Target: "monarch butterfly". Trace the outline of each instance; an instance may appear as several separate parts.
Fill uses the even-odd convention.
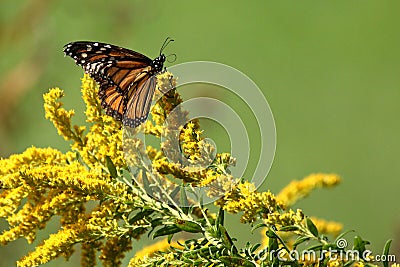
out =
[[[160,54],[156,59],[152,60],[144,55],[128,49],[105,43],[82,41],[72,42],[64,46],[64,53],[74,59],[76,64],[81,66],[99,85],[99,90],[98,95],[101,101],[101,105],[107,115],[111,116],[117,120],[122,121],[123,125],[134,128],[146,121],[150,110],[150,106],[156,85],[156,79],[155,75],[163,70],[163,66],[166,58],[162,52],[169,43],[174,40],[168,37],[165,41],[160,50]]]

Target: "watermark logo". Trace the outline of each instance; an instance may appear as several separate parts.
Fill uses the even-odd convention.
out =
[[[343,238],[341,238],[337,240],[336,243],[336,244],[339,249],[343,249],[347,247],[348,245],[347,240]]]
[[[178,93],[181,88],[193,87],[198,94],[188,99],[183,95],[184,101],[173,110],[166,118],[164,125],[169,125],[172,119],[176,124],[176,119],[182,110],[188,111],[188,115],[184,121],[179,121],[180,126],[186,125],[192,119],[206,119],[215,123],[223,128],[229,141],[230,151],[218,151],[218,142],[207,137],[204,141],[217,152],[228,152],[236,159],[235,166],[229,168],[229,174],[236,178],[241,178],[246,171],[245,179],[253,183],[256,187],[260,186],[267,176],[273,161],[276,143],[276,132],[274,120],[270,107],[264,95],[258,86],[247,76],[238,70],[226,65],[218,63],[201,61],[180,64],[167,68],[177,79],[178,83],[176,87]],[[171,194],[182,189],[180,182],[171,180],[166,182],[159,177],[152,166],[149,157],[136,151],[145,149],[148,142],[144,133],[126,126],[124,137],[124,149],[127,162],[132,158],[140,157],[142,173],[138,173],[138,166],[133,165],[129,167],[135,181],[151,195],[159,200],[172,202]],[[215,157],[215,153],[206,153],[213,155],[207,160],[191,160],[189,164],[185,165],[186,159],[182,151],[179,136],[180,127],[169,130],[168,135],[160,138],[160,143],[167,141],[169,145],[162,147],[163,154],[169,162],[173,162],[187,171],[193,170],[197,172],[207,169]],[[216,199],[209,198],[205,193],[210,188],[191,188],[184,193],[189,198],[202,198],[203,203],[211,202]],[[246,107],[248,114],[243,115],[232,102],[227,101],[228,97],[215,97],[215,95],[230,95]],[[205,96],[201,94],[202,87],[211,87],[215,90],[215,94]],[[248,169],[250,157],[252,163],[256,163],[250,174]],[[176,199],[172,200],[181,207],[188,204]],[[253,119],[250,128],[248,120]]]
[[[320,250],[305,250],[301,251],[297,250],[292,250],[288,251],[283,249],[273,250],[268,253],[264,253],[263,251],[260,251],[259,260],[266,260],[267,257],[272,258],[277,257],[278,260],[284,262],[291,262],[295,261],[308,262],[320,262],[324,260],[335,261],[348,262],[352,261],[356,262],[360,261],[369,262],[382,262],[386,261],[391,262],[396,262],[396,256],[391,254],[385,255],[374,255],[372,251],[367,249],[361,252],[355,249],[347,249],[348,243],[346,239],[341,238],[336,241],[336,248],[332,248]]]

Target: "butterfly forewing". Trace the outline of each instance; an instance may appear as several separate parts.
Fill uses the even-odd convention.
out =
[[[108,44],[95,42],[73,42],[64,47],[65,54],[72,57],[99,85],[99,96],[101,103],[107,114],[118,120],[123,121],[123,124],[132,127],[136,127],[145,121],[148,115],[152,98],[156,84],[156,80],[153,75],[161,69],[165,59],[163,55],[153,61],[149,58],[137,52],[120,47]],[[155,71],[152,67],[154,62],[161,63],[161,68]]]
[[[85,63],[79,62],[82,60],[88,61],[92,61],[100,59],[103,57],[117,57],[115,58],[130,60],[135,62],[138,64],[150,65],[152,61],[151,59],[140,53],[124,48],[117,46],[104,43],[93,42],[83,41],[78,42],[73,42],[68,44],[64,46],[64,52],[76,60],[78,60],[77,64],[81,65]]]

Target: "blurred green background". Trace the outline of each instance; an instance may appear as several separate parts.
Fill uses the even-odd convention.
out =
[[[392,251],[400,251],[400,165],[399,161],[400,135],[400,28],[400,1],[343,1],[196,1],[96,1],[2,0],[0,4],[0,139],[0,156],[6,157],[13,153],[19,153],[32,145],[43,147],[51,146],[66,151],[68,146],[44,117],[42,94],[55,85],[66,91],[65,106],[77,110],[76,123],[83,123],[83,104],[80,98],[80,80],[83,71],[70,59],[63,57],[62,46],[69,42],[79,40],[92,40],[112,43],[139,51],[153,58],[157,56],[160,47],[167,35],[177,40],[168,47],[166,53],[177,53],[177,63],[197,60],[214,61],[229,65],[247,74],[263,91],[274,114],[277,130],[277,149],[274,163],[262,190],[270,189],[276,193],[293,179],[299,179],[313,172],[335,172],[343,177],[343,183],[332,190],[319,190],[298,204],[307,214],[344,223],[346,229],[351,229],[372,243],[371,250],[380,254],[386,239],[394,239]],[[14,266],[16,260],[34,247],[21,240],[0,249],[0,266]],[[58,260],[45,266],[77,266],[78,256],[73,256],[69,262]],[[250,237],[247,231],[235,231],[240,240],[259,240],[257,234]],[[53,221],[49,229],[40,233],[39,238],[46,238],[57,224]],[[239,218],[234,216],[230,218],[231,230],[236,228]]]

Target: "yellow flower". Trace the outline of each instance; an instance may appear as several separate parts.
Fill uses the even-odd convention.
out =
[[[281,190],[281,191],[277,196],[277,198],[288,206],[292,206],[294,204],[300,199],[305,197],[313,190],[317,188],[324,187],[331,187],[337,185],[340,181],[340,177],[334,174],[327,174],[320,173],[316,174],[312,174],[306,177],[300,181],[293,181],[287,186]]]
[[[264,219],[265,223],[268,225],[273,225],[278,226],[276,225],[283,226],[289,226],[300,225],[304,219],[304,215],[302,211],[302,210],[299,209],[295,212],[291,209],[286,212],[280,212],[276,211],[271,213],[266,214],[266,219]]]
[[[123,131],[121,123],[104,114],[98,96],[98,86],[86,73],[82,79],[82,96],[87,108],[85,112],[87,126],[72,125],[73,110],[65,110],[60,100],[65,93],[58,88],[54,88],[44,95],[44,105],[46,116],[65,140],[71,140],[71,150],[66,153],[50,148],[30,148],[21,154],[0,160],[0,217],[7,219],[9,227],[0,234],[0,243],[4,244],[22,237],[30,243],[35,240],[37,231],[44,228],[47,222],[56,216],[60,219],[60,229],[18,262],[17,266],[35,266],[46,263],[60,256],[69,257],[73,252],[73,244],[82,243],[82,266],[95,266],[97,258],[101,260],[103,266],[119,266],[126,251],[132,249],[132,240],[140,238],[147,230],[163,231],[175,233],[178,229],[203,233],[204,238],[190,240],[191,244],[183,249],[176,247],[172,249],[165,239],[138,252],[128,266],[145,265],[152,260],[179,267],[189,257],[206,256],[215,257],[215,249],[223,248],[220,252],[235,251],[233,242],[222,226],[218,225],[220,232],[216,231],[214,223],[217,217],[203,209],[201,205],[191,210],[171,204],[177,197],[192,203],[198,200],[184,198],[191,194],[177,193],[176,179],[188,187],[204,187],[209,197],[223,196],[214,204],[231,213],[242,213],[241,218],[242,223],[252,223],[261,218],[269,227],[298,226],[305,230],[303,212],[285,208],[318,187],[328,187],[339,183],[337,175],[314,174],[301,181],[293,183],[276,196],[270,192],[258,192],[253,184],[231,176],[229,168],[235,165],[235,159],[228,153],[215,154],[215,148],[203,138],[198,120],[188,120],[188,113],[180,108],[182,100],[175,90],[170,90],[177,82],[171,73],[165,72],[157,76],[157,87],[154,98],[159,98],[151,110],[151,119],[131,132]],[[320,233],[338,233],[342,225],[321,220],[313,219]],[[160,140],[159,147],[147,146],[137,137],[137,133],[151,135]],[[143,191],[135,182],[141,182],[146,187]],[[167,200],[168,204],[154,200],[155,198]],[[127,174],[128,166],[136,170]],[[341,266],[333,261],[328,266]],[[147,189],[154,190],[150,195]]]
[[[339,267],[343,266],[343,262],[339,259],[332,259],[334,260],[329,260],[327,264],[328,267]]]
[[[48,119],[52,122],[57,130],[59,135],[64,137],[65,140],[73,140],[80,145],[83,145],[83,141],[82,134],[86,127],[80,127],[76,126],[72,127],[71,119],[74,114],[73,109],[68,111],[62,108],[63,104],[57,100],[64,96],[64,92],[58,88],[52,88],[48,93],[43,95],[44,100],[45,116]]]
[[[57,257],[61,254],[63,254],[67,252],[73,244],[78,242],[81,240],[80,237],[83,229],[75,229],[72,228],[68,229],[60,230],[57,234],[53,234],[42,244],[38,246],[34,252],[32,252],[17,262],[17,267],[29,267],[44,264]]]
[[[135,256],[131,259],[129,264],[128,267],[133,267],[145,262],[146,257],[151,257],[156,253],[162,251],[168,251],[172,245],[173,247],[180,246],[178,242],[182,242],[182,240],[179,240],[175,242],[169,243],[168,243],[167,239],[163,239],[163,240],[157,242],[151,245],[147,246],[140,250],[136,252]],[[173,253],[168,253],[170,254],[164,254],[168,261],[174,260],[173,259]]]
[[[366,265],[362,262],[355,262],[353,266],[356,267],[363,267]],[[394,267],[396,267],[395,265]]]
[[[282,208],[281,204],[271,192],[257,192],[254,185],[246,181],[233,186],[232,190],[227,192],[223,197],[216,202],[216,205],[221,206],[224,210],[228,212],[233,213],[244,212],[240,219],[244,223],[248,223],[253,222],[259,217],[267,216],[277,211]]]
[[[343,225],[340,223],[339,223],[332,221],[328,221],[314,217],[309,218],[311,219],[317,228],[319,233],[324,234],[330,234],[334,236],[338,236],[342,231],[343,229]]]
[[[86,109],[85,113],[87,122],[100,123],[102,123],[102,111],[99,98],[98,97],[98,90],[97,86],[95,82],[88,74],[84,74],[84,77],[81,79],[82,83],[81,89],[82,95],[82,97],[86,105]]]

